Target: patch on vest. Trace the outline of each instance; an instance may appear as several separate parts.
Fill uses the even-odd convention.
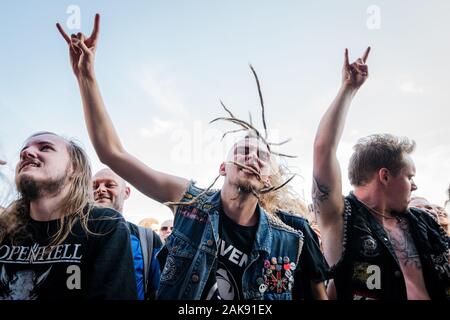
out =
[[[291,292],[294,284],[294,278],[293,274],[296,268],[297,267],[295,263],[291,261],[289,257],[285,256],[286,257],[273,257],[269,260],[264,261],[263,273],[263,277],[257,278],[256,282],[259,288],[259,292],[263,293],[267,291],[280,294],[286,292]]]
[[[364,257],[373,258],[379,255],[380,251],[380,249],[378,243],[373,237],[369,235],[365,235],[360,238],[361,244],[360,254],[364,256]]]
[[[171,256],[168,257],[160,278],[161,282],[168,281],[169,281],[176,277],[176,273],[177,273],[175,261],[173,257]]]
[[[443,253],[439,255],[431,255],[431,258],[434,265],[436,271],[438,271],[439,278],[442,280],[445,279],[449,280],[450,278],[450,265],[448,261],[448,256],[444,253]]]
[[[377,299],[376,295],[371,294],[366,292],[354,292],[353,295],[352,299],[355,300],[377,300]]]
[[[355,263],[354,266],[352,278],[355,281],[360,282],[364,284],[366,283],[369,275],[367,271],[370,265],[369,263]]]
[[[205,223],[207,222],[209,217],[208,214],[194,207],[181,207],[178,212],[178,214],[188,219],[191,219],[199,222],[200,223]]]

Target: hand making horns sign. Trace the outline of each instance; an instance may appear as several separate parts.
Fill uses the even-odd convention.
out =
[[[364,53],[362,57],[358,58],[356,61],[351,64],[349,62],[348,49],[345,49],[345,59],[342,74],[342,85],[357,89],[365,82],[368,77],[368,66],[365,64],[371,49],[369,46]]]
[[[73,71],[78,78],[81,74],[86,75],[92,74],[95,54],[96,51],[100,28],[100,15],[96,14],[94,22],[94,26],[93,30],[91,34],[88,38],[82,33],[72,34],[70,38],[59,23],[55,24],[57,28],[69,46],[70,59]]]

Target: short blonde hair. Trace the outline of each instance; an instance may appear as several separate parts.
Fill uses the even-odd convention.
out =
[[[350,159],[348,170],[348,174],[350,182],[353,186],[362,186],[370,182],[373,174],[382,168],[387,168],[395,177],[405,165],[404,158],[405,154],[409,154],[413,152],[415,148],[415,142],[406,137],[399,137],[389,134],[375,134],[360,139],[354,147],[354,152]]]

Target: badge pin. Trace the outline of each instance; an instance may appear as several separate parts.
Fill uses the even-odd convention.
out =
[[[378,245],[377,241],[371,236],[370,235],[366,235],[366,236],[361,237],[361,254],[366,257],[374,257],[378,255],[379,254]]]
[[[259,287],[259,291],[260,293],[264,293],[267,289],[267,285],[263,284],[262,283]]]

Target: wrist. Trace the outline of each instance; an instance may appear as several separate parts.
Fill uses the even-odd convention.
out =
[[[348,96],[352,98],[355,96],[358,91],[359,88],[355,88],[355,87],[345,83],[343,83],[339,91],[340,91],[341,94]]]
[[[87,82],[95,82],[96,80],[95,73],[92,69],[92,71],[85,72],[81,72],[76,75],[77,81],[78,81],[80,85]]]

